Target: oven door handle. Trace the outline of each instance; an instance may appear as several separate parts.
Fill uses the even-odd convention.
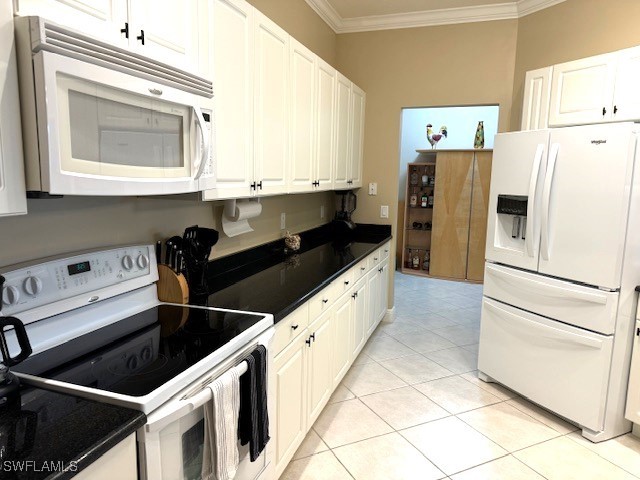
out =
[[[205,167],[210,156],[211,148],[211,136],[207,134],[208,130],[200,107],[193,106],[194,115],[196,120],[196,123],[200,131],[201,137],[201,150],[200,161],[195,163],[196,173],[193,180],[198,180],[204,172]]]
[[[145,431],[149,433],[157,432],[162,429],[212,400],[212,394],[208,384],[199,391],[190,397],[178,399],[170,402],[148,416],[147,423],[144,427]],[[239,377],[247,371],[248,365],[246,361],[243,361],[235,367]]]

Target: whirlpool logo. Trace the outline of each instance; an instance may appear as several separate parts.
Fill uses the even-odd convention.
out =
[[[591,140],[591,144],[598,145],[607,143],[607,140]]]

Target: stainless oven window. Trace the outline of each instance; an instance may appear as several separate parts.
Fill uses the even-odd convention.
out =
[[[204,418],[194,425],[182,435],[182,448],[183,476],[184,480],[200,480],[203,476],[202,468],[203,464],[204,430]]]
[[[185,164],[183,139],[184,135],[183,116],[116,101],[69,89],[68,93],[71,149],[73,158],[95,163],[153,168],[182,168]]]

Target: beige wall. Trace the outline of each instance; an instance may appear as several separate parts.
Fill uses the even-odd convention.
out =
[[[337,68],[365,90],[367,95],[364,152],[364,186],[358,194],[358,207],[355,213],[355,221],[371,223],[391,223],[397,241],[398,172],[401,111],[402,107],[490,104],[500,104],[499,131],[507,129],[510,116],[517,29],[517,20],[491,22],[337,35]],[[380,205],[390,205],[390,217],[388,221],[379,218]],[[378,196],[368,196],[366,185],[370,182],[378,182]]]
[[[331,65],[335,66],[336,52],[336,34],[315,12],[304,0],[247,0],[254,6],[300,42]]]
[[[638,23],[640,16],[640,0],[568,0],[562,3],[519,19],[513,94],[513,107],[511,117],[510,130],[519,130],[521,121],[524,81],[526,71],[563,62],[608,52],[640,44],[640,29]]]
[[[138,198],[69,197],[56,200],[28,200],[29,215],[0,219],[0,266],[56,254],[99,247],[138,242],[149,243],[183,232],[185,227],[195,224],[220,230],[222,202],[207,203],[199,202],[192,197]],[[280,212],[287,213],[287,227],[295,233],[325,223],[333,217],[335,195],[331,192],[314,194],[263,198],[263,214],[251,222],[256,231],[231,240],[221,233],[221,240],[214,249],[213,256],[220,256],[282,237],[280,226]],[[316,13],[302,0],[250,0],[253,4],[312,50],[329,62],[334,64],[336,35]],[[320,219],[320,205],[325,207],[325,220]]]

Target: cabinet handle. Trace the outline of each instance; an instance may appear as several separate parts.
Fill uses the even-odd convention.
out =
[[[379,267],[378,272],[382,273],[383,269],[384,268],[380,268]]]
[[[322,299],[322,303],[325,304],[330,300],[327,299]]]
[[[315,341],[315,331],[314,333],[310,335],[310,339],[313,341]]]
[[[355,293],[353,293],[351,297],[354,299],[357,298],[358,295],[356,291]]]
[[[349,285],[350,282],[348,281],[344,281],[344,285]]]
[[[125,38],[128,39],[129,39],[129,26],[128,22],[125,22],[125,24],[124,28],[120,30],[120,32],[125,34]]]
[[[310,348],[311,345],[311,335],[305,342]]]
[[[606,113],[606,109],[604,106],[602,110],[602,115],[604,116]]]
[[[617,113],[618,109],[617,110],[617,105],[614,105],[613,112],[615,114]]]
[[[363,271],[367,268],[364,267],[360,267],[360,270]]]
[[[385,249],[384,252],[387,253],[390,251],[387,249]]]
[[[256,182],[254,182],[250,185],[250,189],[252,190],[255,190],[256,188]]]
[[[256,190],[258,187],[261,191],[263,187],[262,186],[262,179],[260,182],[256,184]]]
[[[374,257],[374,261],[377,261],[378,259],[378,257]]]
[[[299,327],[299,325],[291,325],[292,330],[294,330],[294,331],[298,329]]]
[[[640,336],[640,327],[638,327],[636,331],[636,336]]]
[[[144,30],[141,30],[140,33],[140,35],[135,38],[140,41],[141,41],[141,44],[144,45],[145,45],[145,39]]]

